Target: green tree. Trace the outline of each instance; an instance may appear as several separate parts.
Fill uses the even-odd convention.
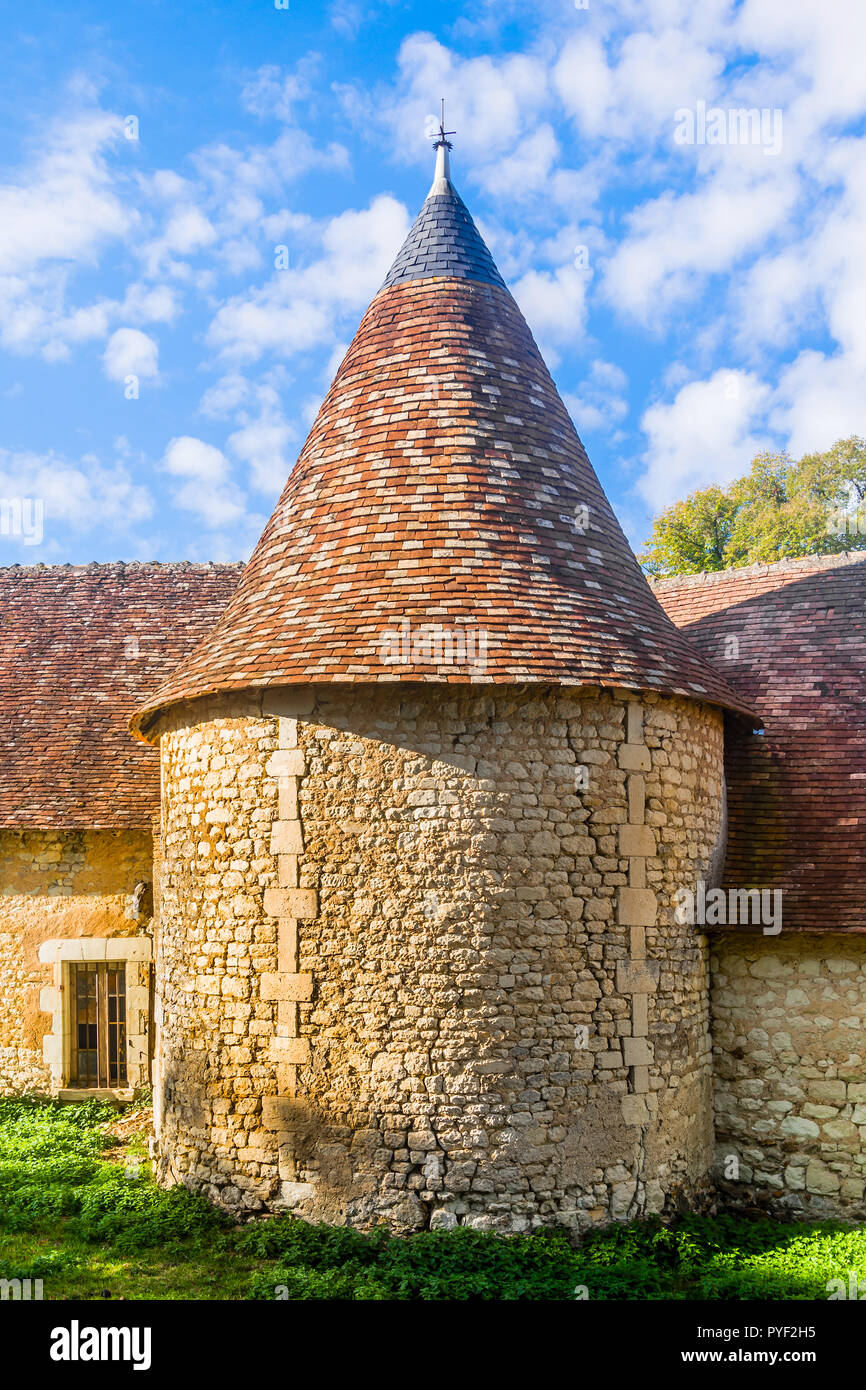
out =
[[[653,530],[639,559],[652,576],[696,573],[815,554],[866,549],[866,440],[855,436],[837,442],[831,449],[794,460],[785,452],[757,454],[748,473],[723,489],[712,485],[665,509],[654,521]]]

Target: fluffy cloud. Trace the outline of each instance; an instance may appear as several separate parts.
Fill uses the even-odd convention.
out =
[[[196,437],[183,436],[172,439],[166,449],[162,464],[165,471],[182,482],[174,489],[174,501],[178,506],[195,514],[210,528],[218,528],[242,520],[245,515],[244,496],[231,480],[229,462],[220,450]]]
[[[121,328],[114,332],[108,340],[103,357],[105,373],[110,379],[122,382],[130,374],[142,379],[155,379],[158,375],[158,345],[154,339],[137,329]]]
[[[708,380],[690,382],[680,388],[672,402],[655,404],[645,411],[641,423],[648,440],[637,491],[657,510],[698,488],[714,483],[726,483],[743,472],[754,454],[773,445],[771,439],[759,429],[771,395],[768,386],[752,374],[741,371],[718,371]]]
[[[267,351],[285,357],[333,342],[346,314],[358,314],[376,291],[410,225],[405,207],[390,196],[378,196],[367,210],[346,212],[328,221],[321,232],[321,255],[305,267],[276,271],[263,287],[248,294],[233,297],[215,315],[208,334],[209,342],[224,356],[252,362]]]
[[[589,374],[579,385],[575,392],[565,393],[563,398],[579,432],[591,435],[602,430],[608,431],[615,430],[628,411],[627,391],[628,379],[623,371],[615,365],[597,358],[592,364]]]
[[[135,482],[124,462],[105,465],[96,455],[88,454],[74,462],[53,453],[16,452],[0,449],[0,499],[29,499],[32,504],[38,503],[43,517],[40,544],[23,546],[19,538],[0,534],[0,555],[21,544],[21,558],[30,563],[68,553],[71,536],[97,536],[102,541],[106,534],[124,538],[127,544],[130,534],[153,514],[153,502],[149,490]],[[31,508],[30,521],[35,522],[36,514]]]
[[[135,216],[116,194],[105,155],[123,137],[120,118],[98,110],[55,121],[45,133],[34,161],[23,168],[15,179],[0,186],[0,275],[21,274],[43,261],[89,262],[106,242],[119,238],[128,230]]]

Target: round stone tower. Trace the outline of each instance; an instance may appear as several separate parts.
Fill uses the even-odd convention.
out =
[[[159,742],[163,767],[162,862],[156,943],[158,1171],[236,1209],[290,1209],[307,1218],[408,1229],[464,1223],[507,1231],[558,1222],[581,1227],[662,1207],[678,1193],[700,1195],[712,1157],[706,940],[674,919],[673,894],[707,873],[723,824],[723,709],[743,710],[738,699],[665,617],[636,563],[528,329],[451,181],[443,136],[432,190],[384,284],[367,311],[233,599],[213,634],[133,720],[138,736]]]

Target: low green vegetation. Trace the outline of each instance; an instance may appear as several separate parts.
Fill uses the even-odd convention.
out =
[[[685,1217],[668,1226],[656,1220],[615,1227],[575,1245],[563,1230],[506,1238],[467,1230],[423,1233],[407,1239],[307,1224],[286,1215],[239,1225],[182,1186],[167,1192],[155,1187],[144,1159],[146,1133],[104,1105],[21,1100],[0,1102],[0,1278],[43,1279],[45,1298],[372,1300],[571,1300],[584,1294],[591,1300],[824,1299],[832,1279],[866,1278],[866,1231],[836,1224],[801,1225],[739,1219]]]

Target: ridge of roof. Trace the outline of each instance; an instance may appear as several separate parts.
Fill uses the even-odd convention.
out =
[[[68,575],[123,572],[127,571],[172,573],[180,571],[208,573],[219,572],[241,571],[245,565],[245,561],[229,562],[205,561],[200,562],[182,561],[131,561],[122,560],[109,562],[92,561],[75,564],[68,562],[53,564],[40,563],[32,565],[15,564],[7,566],[0,566],[0,576],[10,575],[19,576],[40,576],[60,573]]]
[[[749,566],[733,567],[724,570],[658,577],[647,576],[652,589],[666,590],[681,587],[704,587],[733,578],[763,576],[772,573],[793,572],[824,569],[832,569],[848,565],[866,562],[866,551],[847,551],[833,554],[811,555],[800,557],[788,557],[776,562],[755,562]]]

